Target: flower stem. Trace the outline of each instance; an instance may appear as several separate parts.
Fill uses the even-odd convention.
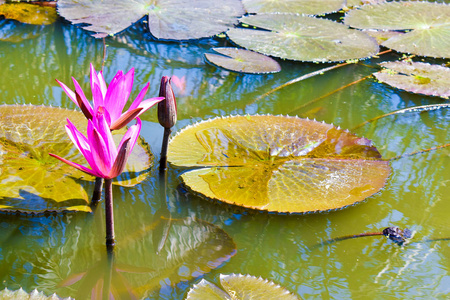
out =
[[[108,249],[112,249],[115,245],[114,228],[113,204],[112,183],[112,179],[105,179],[105,212],[106,218],[105,216],[106,222],[106,245]]]
[[[164,128],[164,133],[161,151],[161,155],[160,162],[159,170],[161,173],[165,171],[167,167],[167,159],[168,143],[171,132],[171,128]]]
[[[91,200],[92,204],[97,204],[101,199],[102,190],[103,186],[103,178],[99,177],[96,177],[94,189],[92,198]]]

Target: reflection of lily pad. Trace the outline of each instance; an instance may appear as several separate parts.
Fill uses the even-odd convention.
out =
[[[406,52],[419,55],[428,56],[450,58],[450,5],[437,3],[423,2],[400,1],[396,2],[383,3],[376,5],[365,5],[358,9],[352,10],[348,12],[344,20],[345,24],[356,28],[365,29],[394,30],[412,30],[403,35],[393,37],[384,42],[382,45],[400,52]]]
[[[31,106],[5,105],[0,107],[0,169],[0,210],[9,211],[34,212],[71,210],[80,211],[90,211],[88,204],[88,196],[80,181],[87,179],[92,182],[92,177],[49,156],[48,153],[54,153],[81,164],[86,164],[85,160],[69,139],[65,130],[66,121],[67,117],[81,130],[86,127],[87,123],[82,113],[64,109],[40,106]],[[142,154],[147,150],[142,150],[142,146],[138,146],[130,158],[130,162],[121,178],[125,185],[131,185],[142,178],[141,171],[150,168],[151,158]],[[138,158],[134,155],[142,155]]]
[[[181,177],[185,185],[198,194],[225,202],[254,209],[283,212],[301,212],[322,211],[341,208],[362,200],[379,191],[384,185],[390,171],[389,163],[381,159],[381,155],[368,139],[361,138],[328,124],[294,117],[270,116],[237,116],[235,117],[219,118],[197,124],[184,129],[172,139],[169,145],[169,162],[175,166],[201,168],[184,173]]]
[[[51,24],[55,22],[57,18],[57,13],[54,7],[45,6],[41,6],[33,4],[25,3],[7,3],[0,6],[0,15],[3,15],[7,19],[12,19],[24,23],[36,25],[47,25]]]
[[[340,0],[284,0],[278,1],[256,0],[242,0],[243,4],[245,8],[248,13],[293,13],[314,15],[335,12],[343,7],[344,1]]]
[[[328,20],[311,17],[292,14],[262,14],[242,17],[240,22],[266,30],[235,28],[231,29],[226,33],[232,41],[245,48],[267,55],[293,60],[326,62],[365,58],[372,56],[378,53],[378,46],[375,40],[364,33],[360,31],[348,28],[347,26]]]
[[[236,246],[232,238],[223,230],[207,222],[200,220],[187,218],[179,220],[172,220],[166,241],[162,247],[161,251],[157,252],[158,245],[154,243],[153,238],[152,225],[147,225],[147,230],[142,231],[136,235],[130,235],[130,240],[123,241],[127,248],[132,247],[132,249],[141,249],[138,257],[132,257],[134,263],[139,262],[138,265],[147,267],[155,270],[146,276],[135,276],[136,284],[134,290],[135,294],[140,295],[146,295],[160,288],[162,282],[168,283],[172,285],[195,278],[209,272],[218,267],[228,260],[236,253]],[[121,256],[121,251],[119,248],[118,255],[119,261],[122,261]]]
[[[450,80],[450,68],[437,65],[432,65],[427,63],[402,61],[400,62],[386,62],[379,64],[386,69],[373,74],[379,81],[384,82],[394,87],[405,90],[410,92],[434,96],[438,96],[446,98],[450,97],[450,88],[449,84]]]
[[[269,57],[252,51],[235,48],[213,48],[211,49],[221,54],[206,53],[205,56],[208,61],[220,67],[233,71],[245,73],[254,73],[258,74],[279,72],[281,69],[280,65],[276,61]]]
[[[270,281],[252,276],[248,275],[235,274],[225,275],[221,274],[219,279],[224,290],[222,290],[215,285],[203,279],[190,290],[187,296],[186,300],[198,300],[207,299],[211,300],[246,299],[257,299],[266,300],[264,299],[295,300],[298,298],[282,287]]]
[[[71,0],[58,0],[58,10],[60,15],[76,24],[91,24],[83,29],[100,33],[98,36],[113,35],[125,29],[143,17],[148,14],[148,24],[151,32],[157,39],[176,40],[196,39],[204,37],[209,37],[227,30],[231,26],[237,22],[237,18],[244,13],[242,3],[238,0],[220,0],[212,1],[194,0],[190,1],[168,0],[93,0],[83,0],[79,1]]]
[[[12,291],[5,288],[4,290],[0,291],[0,299],[6,300],[10,299],[11,300],[58,300],[63,299],[54,294],[47,297],[43,292],[38,292],[37,290],[33,290],[31,293],[27,293],[22,289],[21,288],[15,291]],[[70,298],[64,298],[64,300],[69,300],[73,298],[68,297]]]

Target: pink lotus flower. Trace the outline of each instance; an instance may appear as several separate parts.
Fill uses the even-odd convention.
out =
[[[111,179],[116,177],[122,173],[124,169],[129,156],[138,138],[141,128],[141,120],[137,118],[137,123],[129,128],[117,148],[115,144],[102,107],[99,107],[96,115],[92,120],[88,120],[87,137],[77,130],[75,126],[68,120],[68,125],[66,125],[66,131],[72,141],[83,155],[91,168],[91,169],[79,164],[67,160],[54,154],[50,155],[88,174],[106,179]]]
[[[92,93],[93,107],[86,97],[78,82],[72,77],[75,87],[75,92],[70,89],[67,85],[57,80],[56,81],[60,84],[64,91],[75,104],[77,104],[88,120],[92,118],[97,112],[99,107],[104,107],[105,111],[104,114],[110,130],[116,130],[122,128],[132,120],[137,117],[164,98],[158,97],[143,100],[144,96],[149,89],[149,83],[142,89],[127,111],[123,112],[125,106],[131,93],[134,77],[134,67],[124,75],[122,71],[118,72],[107,87],[102,72],[97,73],[92,64],[90,64],[90,82]]]

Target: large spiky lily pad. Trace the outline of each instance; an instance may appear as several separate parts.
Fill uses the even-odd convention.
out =
[[[33,4],[25,3],[10,3],[2,4],[0,1],[0,15],[7,19],[12,19],[24,23],[36,25],[48,25],[53,23],[56,21],[57,17],[56,9],[53,7],[45,6],[41,6]]]
[[[243,299],[259,299],[263,300],[267,299],[292,300],[300,299],[284,288],[270,281],[249,275],[233,274],[228,275],[220,274],[220,282],[223,288],[223,290],[207,280],[203,279],[191,289],[188,293],[186,300],[200,300],[204,299],[217,300],[223,300],[234,299],[238,300]]]
[[[401,61],[397,62],[384,62],[379,64],[386,69],[373,74],[380,81],[388,84],[394,87],[405,90],[410,92],[446,98],[450,97],[450,88],[449,84],[450,80],[450,68],[437,65],[432,65],[427,63]]]
[[[27,293],[21,288],[15,291],[9,290],[6,287],[4,290],[0,291],[0,299],[5,300],[59,300],[63,299],[54,294],[47,297],[43,292],[40,292],[34,289],[31,293]],[[70,298],[65,298],[62,300],[71,300],[72,298],[68,297]]]
[[[280,0],[276,1],[258,0],[242,0],[245,8],[248,13],[293,13],[314,15],[335,12],[343,7],[344,1],[340,0]]]
[[[440,3],[400,1],[396,2],[388,2],[375,5],[365,5],[358,9],[349,11],[345,17],[344,23],[352,27],[363,29],[396,30],[409,30],[406,34],[393,37],[382,43],[382,45],[400,52],[405,52],[425,56],[450,58],[450,5]]]
[[[221,48],[211,48],[219,54],[211,53],[206,53],[205,56],[208,61],[213,64],[226,69],[237,72],[259,74],[280,72],[281,68],[280,65],[273,59],[269,57],[249,50],[226,47]]]
[[[328,20],[293,14],[261,14],[243,17],[239,20],[243,23],[260,29],[246,28],[234,28],[229,30],[227,34],[232,41],[245,48],[267,55],[293,60],[327,62],[366,58],[377,54],[379,49],[375,39],[360,31],[348,28],[347,26]]]
[[[384,186],[390,171],[389,163],[381,159],[381,155],[368,139],[357,136],[328,124],[295,117],[273,116],[236,116],[209,120],[186,128],[174,137],[169,144],[169,162],[178,167],[201,168],[188,171],[181,175],[183,183],[195,193],[228,203],[260,210],[298,213],[330,210],[344,207],[364,199],[377,192]]]
[[[91,24],[83,28],[100,34],[96,36],[112,35],[125,29],[146,15],[148,15],[148,25],[151,32],[157,39],[174,40],[186,40],[212,36],[224,31],[237,22],[237,18],[241,16],[244,12],[242,4],[239,0],[219,0],[213,1],[195,0],[189,1],[169,0],[78,0],[58,0],[58,10],[60,15],[75,24]]]
[[[49,153],[57,154],[70,160],[82,164],[86,164],[85,160],[69,139],[65,130],[68,117],[82,132],[86,127],[87,121],[82,113],[65,109],[41,106],[2,105],[0,111],[0,210],[7,211],[18,211],[28,213],[35,213],[47,211],[90,211],[88,204],[89,196],[86,192],[86,187],[94,178],[49,156]],[[144,178],[145,172],[150,166],[152,162],[152,158],[148,148],[141,141],[135,148],[124,172],[117,180],[127,186],[135,184]],[[114,134],[119,140],[123,133],[118,132]]]

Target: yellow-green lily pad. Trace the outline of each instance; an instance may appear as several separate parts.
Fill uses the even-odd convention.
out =
[[[268,280],[262,278],[249,275],[233,274],[225,275],[220,273],[220,282],[223,288],[223,290],[207,280],[203,279],[191,289],[188,293],[186,300],[201,300],[205,299],[214,300],[243,299],[254,299],[267,300],[271,299],[288,300],[298,300],[299,298],[284,288]]]
[[[237,44],[247,49],[267,55],[292,60],[322,62],[331,62],[367,58],[378,53],[379,48],[375,39],[358,30],[351,29],[345,25],[329,20],[302,15],[273,13],[275,14],[262,14],[245,16],[240,19],[241,23],[253,26],[248,28],[233,28],[227,31],[228,37]]]
[[[224,47],[220,48],[211,48],[219,54],[211,53],[205,53],[206,59],[211,63],[220,67],[233,71],[243,73],[262,74],[279,72],[281,68],[277,61],[267,56],[251,51],[243,49],[228,47]]]
[[[81,211],[90,212],[89,199],[86,189],[94,178],[49,156],[49,153],[53,153],[80,164],[87,164],[83,157],[69,139],[65,130],[66,120],[70,119],[81,132],[86,128],[87,122],[84,116],[81,112],[52,107],[25,105],[2,105],[0,109],[0,211],[17,211],[27,213],[39,213],[47,211]],[[148,148],[141,141],[135,148],[124,172],[118,179],[120,185],[130,186],[143,180],[148,169],[153,161]],[[114,132],[119,140],[122,132]]]
[[[24,3],[9,3],[1,4],[0,2],[0,15],[2,15],[7,19],[12,19],[24,23],[36,25],[47,25],[51,24],[55,22],[58,16],[55,7],[46,6],[42,6],[34,4]]]
[[[384,69],[379,72],[373,74],[380,81],[388,84],[394,87],[415,93],[446,98],[450,97],[450,88],[449,84],[450,80],[450,68],[442,66],[419,62],[397,61],[399,62],[384,62],[380,64]]]
[[[244,7],[248,13],[293,13],[313,15],[336,12],[342,8],[344,4],[344,0],[274,0],[270,1],[264,0],[242,0]]]
[[[344,23],[352,27],[363,29],[392,30],[403,30],[408,32],[406,34],[395,36],[382,43],[383,46],[402,52],[425,56],[450,58],[450,5],[442,3],[432,3],[424,1],[394,1],[371,5],[365,5],[357,9],[351,10],[345,15]]]
[[[260,116],[237,116],[212,119],[185,128],[170,141],[168,159],[171,164],[178,167],[195,168],[182,174],[181,178],[185,186],[197,194],[227,203],[254,209],[276,212],[302,213],[338,209],[361,201],[379,191],[385,184],[390,172],[389,163],[381,158],[381,155],[368,139],[358,137],[348,132],[328,124],[301,118],[284,116]]]

